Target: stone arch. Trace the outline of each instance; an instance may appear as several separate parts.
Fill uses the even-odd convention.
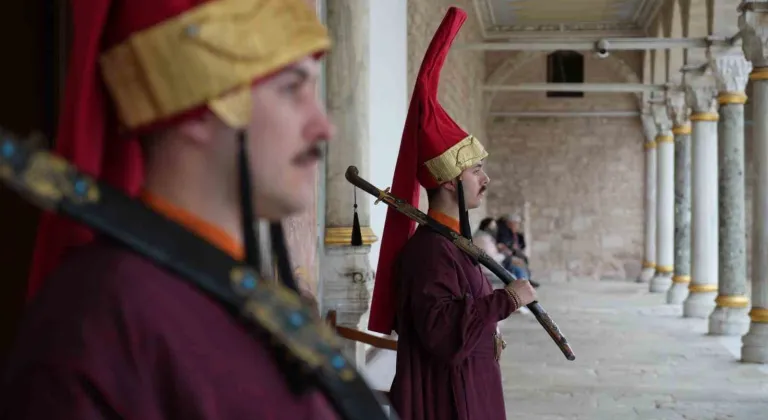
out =
[[[532,61],[550,53],[549,52],[537,51],[521,51],[504,60],[486,79],[486,84],[491,85],[497,85],[502,84],[511,76]],[[611,53],[604,61],[606,66],[613,72],[617,74],[628,83],[641,83],[638,74],[622,59]],[[485,95],[484,114],[488,115],[497,92],[492,90]],[[636,94],[639,107],[642,107],[642,94]]]
[[[674,83],[680,83],[682,79],[681,69],[685,62],[685,58],[684,49],[680,48],[666,50],[667,70],[667,81]],[[670,38],[680,38],[684,37],[683,32],[683,22],[681,14],[680,5],[678,1],[674,1],[669,11],[669,31],[667,36]]]
[[[711,8],[709,3],[713,0],[681,0],[681,12],[687,8],[687,15],[684,16],[684,21],[683,25],[684,29],[683,34],[688,37],[693,38],[705,37],[710,35],[711,24],[710,13]],[[685,64],[701,64],[707,61],[705,49],[688,49],[684,56]],[[683,5],[683,2],[688,4]]]
[[[667,80],[666,50],[652,50],[652,57],[653,64],[652,73],[652,83],[657,84],[665,84]],[[658,22],[655,29],[655,36],[659,38],[664,37],[664,30],[662,22]]]

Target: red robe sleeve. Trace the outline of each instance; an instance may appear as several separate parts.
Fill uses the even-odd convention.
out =
[[[481,339],[486,339],[495,329],[496,322],[505,319],[516,309],[514,303],[504,289],[498,289],[486,296],[474,297],[469,294],[469,279],[463,276],[465,272],[480,271],[466,259],[457,259],[451,247],[455,246],[447,241],[440,241],[421,254],[415,263],[408,264],[408,275],[403,279],[409,282],[410,298],[410,308],[415,329],[425,349],[434,356],[449,364],[460,364],[472,351]]]

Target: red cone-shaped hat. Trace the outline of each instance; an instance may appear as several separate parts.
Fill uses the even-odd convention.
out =
[[[443,19],[426,52],[416,81],[405,125],[391,190],[394,195],[417,207],[419,203],[419,185],[431,189],[458,177],[464,169],[471,167],[486,157],[487,153],[477,139],[466,133],[447,113],[437,100],[440,73],[450,48],[457,34],[467,17],[466,12],[456,7],[450,7]],[[415,223],[405,216],[390,208],[387,213],[375,282],[368,329],[384,334],[390,334],[394,328],[395,296],[394,266],[398,254],[415,229]]]

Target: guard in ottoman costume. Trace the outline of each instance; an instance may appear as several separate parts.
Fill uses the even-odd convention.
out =
[[[414,231],[415,223],[405,216],[390,208],[386,219],[368,329],[385,334],[398,333],[397,368],[390,395],[393,406],[403,420],[506,419],[498,359],[502,343],[497,334],[497,322],[506,318],[518,308],[533,301],[535,292],[527,281],[515,281],[505,289],[493,290],[478,264],[444,237],[424,226]],[[430,217],[470,238],[467,210],[478,206],[489,181],[482,167],[487,152],[476,138],[463,131],[442,108],[437,99],[439,75],[453,40],[466,19],[466,12],[452,6],[448,11],[427,50],[417,78],[400,148],[391,193],[417,207],[420,184],[428,191]]]
[[[253,219],[259,217],[273,221],[272,235],[279,249],[282,238],[278,219],[303,210],[309,205],[320,144],[332,136],[333,129],[316,97],[317,58],[331,46],[327,32],[304,0],[80,0],[72,3],[73,34],[69,73],[56,144],[57,152],[90,175],[144,201],[145,205],[235,258],[259,266]],[[46,215],[40,226],[30,287],[31,302],[2,382],[0,419],[191,419],[337,419],[327,399],[313,388],[296,393],[280,370],[266,339],[255,339],[243,322],[186,280],[125,247],[57,217]],[[287,255],[282,251],[279,263],[287,268]]]

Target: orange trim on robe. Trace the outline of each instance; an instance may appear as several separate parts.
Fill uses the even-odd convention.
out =
[[[428,210],[428,215],[438,222],[451,229],[457,233],[460,233],[460,222],[456,219],[441,212],[434,210]]]
[[[238,260],[242,260],[244,256],[244,251],[243,246],[230,235],[219,227],[193,214],[186,210],[174,205],[163,198],[146,191],[141,192],[141,201],[146,204],[150,208],[184,227],[233,257]]]

